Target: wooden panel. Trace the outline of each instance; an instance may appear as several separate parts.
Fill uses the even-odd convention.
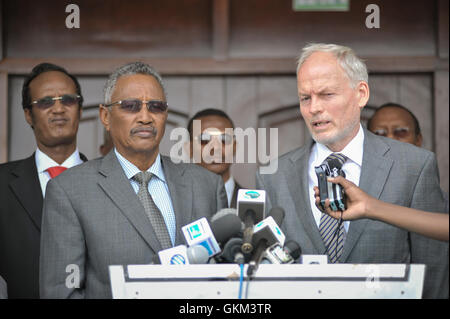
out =
[[[214,0],[213,3],[213,54],[214,58],[218,60],[222,60],[226,59],[228,55],[229,29],[229,0]]]
[[[438,35],[437,39],[438,43],[438,56],[442,58],[449,58],[449,0],[439,0],[438,3]]]
[[[2,60],[4,56],[3,51],[3,22],[4,24],[3,15],[3,0],[0,0],[0,61]]]
[[[38,2],[31,0],[18,0],[4,2],[6,41],[6,55],[10,57],[39,57],[43,58],[56,57],[85,57],[96,58],[119,57],[136,58],[162,56],[189,56],[193,57],[211,56],[211,17],[212,5],[210,0],[191,0],[187,1],[169,0],[130,0],[126,1],[116,0],[79,0],[75,2],[80,7],[80,29],[66,29],[65,20],[69,14],[64,11],[69,2],[63,1],[42,0]]]
[[[8,108],[8,74],[0,71],[0,163],[6,162],[8,159],[8,129],[9,125]]]
[[[436,51],[435,36],[436,5],[434,1],[390,1],[374,0],[369,2],[361,0],[352,0],[350,12],[293,12],[292,7],[292,0],[281,0],[277,1],[267,0],[230,0],[230,57],[237,57],[260,56],[269,57],[277,56],[281,57],[298,56],[301,47],[310,42],[338,43],[350,46],[363,56],[434,56]],[[368,29],[365,25],[365,20],[368,14],[364,10],[369,3],[377,4],[380,8],[380,29]]]
[[[280,74],[286,74],[295,75],[296,65],[295,58],[260,58],[228,59],[224,61],[219,61],[209,58],[189,58],[143,58],[138,60],[153,65],[162,75],[220,75],[227,74],[231,75]],[[374,73],[387,72],[391,73],[400,72],[432,72],[436,70],[449,70],[449,60],[432,57],[400,57],[368,58],[363,56],[369,70]],[[49,58],[45,61],[63,66],[72,73],[82,75],[108,75],[117,67],[130,62],[132,58],[113,58],[95,59],[85,58],[81,59],[61,58]],[[35,65],[45,60],[36,58],[5,58],[0,64],[0,72],[7,72],[11,74],[27,74]]]

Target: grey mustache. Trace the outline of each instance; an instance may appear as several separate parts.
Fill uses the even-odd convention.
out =
[[[156,136],[157,134],[157,129],[155,127],[151,126],[152,127],[139,127],[131,129],[130,134],[133,135],[140,132],[149,132],[153,135]]]

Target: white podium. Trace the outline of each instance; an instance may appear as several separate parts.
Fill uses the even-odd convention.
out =
[[[236,264],[216,264],[214,265],[114,265],[109,267],[113,299],[122,299],[138,298],[149,299],[237,299],[241,287],[242,297],[246,296],[250,299],[311,299],[315,298],[336,299],[402,298],[406,299],[421,298],[424,278],[425,265],[411,264],[341,264],[307,265],[297,264],[277,265],[265,264],[261,265],[253,278],[248,281],[246,276],[248,264],[244,266],[244,282],[240,285],[241,267]]]

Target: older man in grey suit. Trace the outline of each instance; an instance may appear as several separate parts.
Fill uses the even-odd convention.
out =
[[[282,206],[286,212],[283,226],[288,236],[299,243],[304,254],[327,254],[330,262],[353,263],[410,263],[427,264],[423,298],[448,298],[448,243],[436,241],[392,226],[379,221],[364,219],[348,222],[332,222],[316,207],[313,187],[318,184],[314,168],[329,159],[330,155],[341,158],[343,162],[342,168],[347,178],[369,194],[383,201],[433,212],[446,212],[445,201],[440,187],[435,157],[433,153],[408,144],[377,136],[362,128],[360,121],[360,112],[369,99],[368,75],[366,67],[350,48],[328,44],[311,44],[304,48],[298,62],[297,79],[301,113],[313,138],[302,147],[280,157],[278,161],[278,171],[271,175],[257,175],[257,187],[267,190],[268,209],[274,206]]]
[[[164,134],[167,112],[166,96],[160,75],[146,64],[137,62],[120,67],[110,77],[105,87],[105,104],[100,106],[100,119],[111,136],[115,148],[103,158],[91,161],[65,172],[49,183],[45,200],[43,217],[40,268],[41,298],[111,298],[108,270],[108,266],[116,264],[148,264],[159,251],[185,242],[180,227],[202,217],[208,217],[227,205],[223,182],[220,177],[198,166],[190,164],[173,164],[169,158],[159,155],[159,144]]]

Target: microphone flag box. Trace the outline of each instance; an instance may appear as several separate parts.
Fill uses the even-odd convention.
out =
[[[255,214],[255,218],[254,222],[256,223],[264,219],[265,215],[265,210],[266,192],[263,190],[239,189],[237,199],[238,216],[243,220],[244,220],[247,211],[253,211]]]
[[[188,246],[199,245],[204,246],[207,250],[210,257],[222,252],[217,241],[214,236],[207,219],[204,217],[181,228]]]
[[[253,228],[253,241],[256,243],[263,238],[267,240],[269,246],[279,243],[283,247],[286,238],[284,234],[271,215],[257,224]]]
[[[180,245],[172,248],[167,249],[159,251],[158,254],[162,265],[175,265],[180,264],[185,265],[189,264],[189,262],[187,254],[187,247],[184,245]]]

